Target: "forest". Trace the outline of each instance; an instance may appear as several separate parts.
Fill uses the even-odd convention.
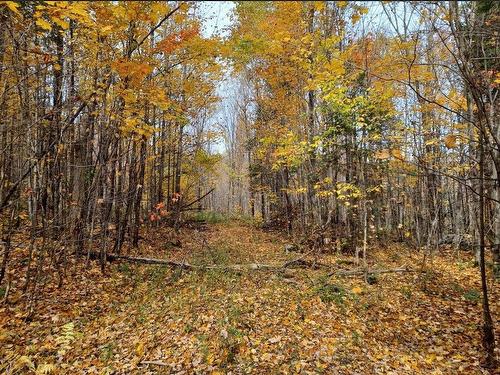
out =
[[[0,1],[0,374],[500,374],[500,99],[500,2],[494,1],[20,1]]]

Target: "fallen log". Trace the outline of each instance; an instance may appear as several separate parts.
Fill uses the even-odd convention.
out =
[[[193,268],[193,266],[188,263],[177,262],[171,260],[154,258],[136,257],[114,254],[107,254],[107,259],[110,261],[119,260],[123,260],[137,263],[148,264],[168,265],[173,267],[177,267],[187,269]]]
[[[407,273],[420,272],[406,267],[401,268],[389,269],[378,269],[366,270],[362,269],[348,270],[337,270],[329,273],[328,276],[332,276],[336,275],[341,276],[351,276],[369,274],[373,274],[396,273],[402,273],[409,272]]]
[[[166,259],[136,257],[114,254],[108,254],[107,257],[108,261],[122,260],[136,263],[164,265],[190,270],[198,269],[201,270],[233,270],[235,271],[248,270],[281,269],[282,266],[269,265],[267,264],[253,263],[241,265],[195,265],[185,262],[179,262]]]
[[[318,268],[318,266],[327,267],[324,264],[306,261],[303,256],[286,262],[280,265],[274,265],[258,263],[227,265],[195,265],[185,262],[180,262],[164,259],[140,257],[136,257],[114,254],[107,254],[108,261],[122,260],[135,263],[163,265],[179,268],[186,270],[229,270],[233,271],[256,270],[280,271],[293,266],[310,266],[314,268]],[[348,270],[336,270],[329,273],[328,276],[354,276],[368,274],[374,274],[415,272],[419,271],[404,267],[392,269],[378,269],[366,270],[362,269]]]
[[[287,261],[282,264],[281,268],[289,268],[293,266],[303,267],[316,269],[323,268],[328,268],[332,267],[330,265],[319,262],[316,260],[311,260],[305,259],[305,258],[315,251],[311,250],[300,257]]]

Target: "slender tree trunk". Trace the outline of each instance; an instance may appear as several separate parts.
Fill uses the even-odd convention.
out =
[[[494,368],[496,366],[495,349],[495,339],[493,323],[489,305],[487,279],[486,275],[485,254],[485,199],[484,176],[485,159],[484,142],[484,128],[483,119],[479,119],[480,132],[479,141],[479,152],[480,156],[479,167],[479,257],[481,281],[482,293],[483,323],[483,346],[486,355],[485,362],[486,367]]]

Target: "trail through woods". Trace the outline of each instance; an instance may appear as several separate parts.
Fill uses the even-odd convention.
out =
[[[480,288],[477,271],[473,266],[470,253],[443,252],[432,257],[426,273],[389,273],[376,275],[368,285],[362,277],[328,276],[334,270],[353,269],[352,258],[338,255],[322,255],[320,267],[291,267],[279,272],[224,269],[223,266],[238,264],[283,264],[304,255],[283,250],[290,240],[280,233],[264,231],[247,222],[229,221],[220,223],[182,228],[177,238],[181,246],[171,245],[172,230],[165,227],[154,228],[145,233],[139,250],[125,249],[129,254],[188,263],[199,267],[212,265],[223,268],[185,270],[178,267],[139,264],[123,261],[113,261],[103,277],[95,260],[86,268],[84,262],[76,261],[68,267],[67,286],[58,290],[56,276],[47,273],[37,305],[39,313],[26,323],[26,310],[19,287],[0,308],[1,328],[0,373],[26,373],[47,368],[54,373],[131,373],[135,374],[178,373],[220,374],[311,373],[480,374]],[[369,261],[369,269],[418,268],[424,255],[396,245],[385,248],[371,249]],[[26,248],[13,261],[12,270],[23,271]],[[498,289],[492,289],[492,311],[499,312]],[[314,263],[312,254],[304,258]]]
[[[497,372],[500,263],[500,1],[227,1],[0,1],[0,374],[481,374]]]

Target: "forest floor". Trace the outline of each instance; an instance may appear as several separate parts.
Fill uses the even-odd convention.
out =
[[[111,374],[401,374],[484,374],[479,365],[481,355],[480,338],[481,309],[478,270],[472,265],[470,253],[458,255],[450,251],[427,260],[427,273],[387,273],[378,275],[370,286],[361,277],[329,276],[326,268],[292,268],[284,270],[181,270],[163,266],[113,262],[104,277],[95,261],[88,267],[75,260],[66,278],[68,284],[60,289],[48,276],[33,319],[26,321],[26,304],[15,287],[7,303],[0,305],[0,373]],[[261,263],[277,265],[302,255],[283,251],[288,238],[275,232],[266,232],[240,220],[211,224],[204,230],[183,228],[181,237],[182,247],[173,247],[168,241],[171,232],[166,228],[157,228],[146,233],[137,254],[200,265],[212,264],[223,265]],[[419,270],[423,255],[395,245],[383,249],[369,249],[370,269],[389,269],[407,266]],[[353,269],[350,257],[324,254],[319,260],[333,269]],[[500,313],[499,288],[491,288],[492,312],[496,318]],[[15,258],[10,272],[18,272],[23,260]]]

